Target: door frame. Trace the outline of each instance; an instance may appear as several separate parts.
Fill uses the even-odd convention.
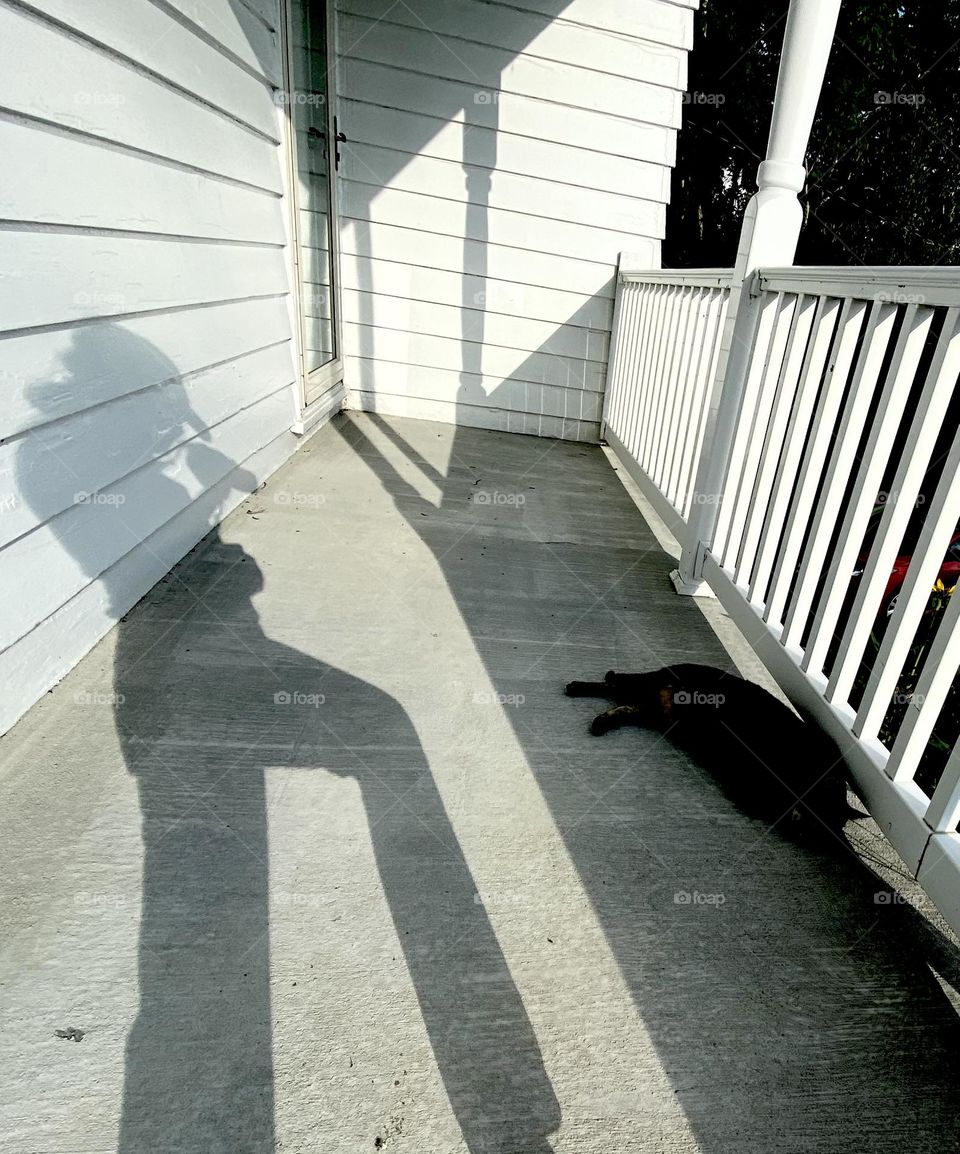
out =
[[[337,123],[337,99],[336,0],[327,0],[325,33],[327,62],[326,125],[329,156],[329,211],[330,219],[332,328],[336,354],[334,358],[311,372],[307,371],[305,349],[305,328],[302,300],[301,255],[301,234],[299,221],[297,143],[292,101],[287,99],[284,109],[284,146],[287,189],[289,234],[291,243],[292,307],[296,340],[296,361],[301,412],[306,415],[310,409],[323,401],[344,379],[340,261],[339,193]],[[291,0],[280,0],[280,40],[284,91],[289,95],[293,94],[295,73],[291,27]]]

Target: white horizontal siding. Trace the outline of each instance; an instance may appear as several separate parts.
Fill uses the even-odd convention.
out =
[[[62,29],[24,12],[0,6],[0,108],[68,127],[194,168],[279,193],[280,171],[275,144],[109,54],[92,45],[65,35]],[[262,99],[268,105],[273,104],[266,87]],[[76,6],[77,20],[82,23],[83,6]]]
[[[658,125],[679,126],[682,99],[678,81],[670,88],[661,82],[649,83],[643,68],[643,57],[638,48],[636,70],[628,77],[602,72],[573,63],[564,64],[534,56],[522,48],[506,50],[457,38],[454,49],[434,28],[438,20],[442,21],[446,0],[419,0],[416,9],[427,14],[411,27],[394,23],[393,16],[372,20],[343,15],[341,34],[344,43],[354,45],[350,54],[356,58],[393,66],[401,59],[405,68],[428,76],[470,83],[477,93],[504,92],[540,101],[546,100],[608,115],[624,116],[633,113],[633,118]],[[486,18],[506,22],[515,19],[506,8]],[[577,69],[579,84],[572,92],[570,69]],[[638,0],[638,10],[643,8],[644,0]]]
[[[169,520],[229,474],[254,451],[273,439],[290,419],[290,399],[286,387],[229,416],[218,425],[204,430],[203,442],[192,441],[150,458],[145,465],[101,490],[102,503],[74,502],[30,533],[8,544],[3,553],[4,580],[15,590],[29,589],[29,598],[36,620],[44,620]],[[0,651],[25,635],[32,625],[23,612],[22,598],[7,596],[0,601]],[[21,479],[23,497],[31,499],[31,481],[46,485],[41,474],[26,473]]]
[[[495,124],[491,116],[491,102],[477,102],[477,96],[495,91],[484,87],[468,75],[460,82],[348,57],[342,61],[340,73],[344,97],[388,108],[397,108],[427,116],[445,124],[451,121],[527,138],[571,145],[575,148],[670,165],[675,159],[675,133],[667,126],[631,118],[622,113],[612,116],[571,104],[563,105],[505,91],[497,92]]]
[[[626,34],[621,37],[611,36],[602,29],[568,22],[568,9],[555,6],[553,11],[563,18],[545,23],[538,15],[513,11],[508,21],[495,11],[497,6],[470,0],[445,0],[444,4],[429,7],[430,31],[442,38],[451,38],[491,49],[504,49],[532,60],[547,60],[609,73],[617,77],[640,77],[644,82],[681,90],[686,87],[686,57],[653,40],[638,39],[635,13],[625,27],[616,30]],[[341,0],[341,9],[355,16],[423,30],[423,18],[416,6],[398,5],[392,0]]]
[[[109,491],[159,453],[161,446],[172,450],[198,434],[219,425],[239,411],[288,388],[290,381],[289,350],[281,343],[162,383],[159,387],[126,394],[96,412],[83,412],[38,428],[34,436],[0,445],[0,477],[15,477],[19,492],[29,493],[29,500],[10,508],[0,520],[0,548],[71,507],[79,490],[89,492]],[[160,440],[157,430],[168,430]]]
[[[496,155],[498,174],[516,174],[532,179],[629,196],[664,196],[669,189],[670,167],[665,161],[655,162],[591,149],[586,157],[582,145],[520,135],[473,124],[469,130],[475,153],[481,156]],[[420,113],[343,99],[340,104],[342,120],[350,125],[352,145],[375,145],[408,153],[463,164],[464,134],[461,122],[450,123]],[[664,147],[671,137],[662,133],[657,142]]]
[[[366,410],[528,434],[574,440],[587,440],[600,418],[602,395],[527,382],[511,381],[498,384],[502,399],[501,405],[491,406],[488,399],[494,381],[477,375],[389,362],[356,359],[356,397]]]
[[[692,26],[692,6],[655,0],[492,3],[481,0],[340,0],[340,122],[348,137],[342,167],[345,345],[352,399],[363,407],[554,436],[597,439],[611,320],[614,273],[620,251],[640,251],[658,265]]]
[[[657,43],[688,49],[692,47],[693,32],[690,10],[697,6],[699,0],[643,0],[643,35]],[[562,7],[562,16],[565,21],[627,35],[636,35],[638,0],[570,0]],[[557,12],[556,0],[506,0],[510,7],[550,16]],[[493,0],[499,7],[500,0]]]
[[[0,727],[5,729],[185,552],[296,447],[290,426],[296,415],[279,119],[270,81],[280,76],[274,0],[154,3],[150,0],[30,0],[0,7],[0,144],[7,178],[0,193],[0,373],[4,396],[0,458]]]
[[[489,378],[549,384],[565,388],[601,390],[605,363],[541,352],[529,353],[460,338],[438,337],[359,324],[348,321],[345,326],[344,341],[348,354],[374,360],[381,359],[418,366],[470,371],[474,369]]]
[[[516,284],[554,287],[570,293],[602,295],[612,300],[614,296],[614,270],[607,263],[577,260],[569,257],[489,243],[479,238],[473,240],[454,233],[445,235],[432,231],[425,242],[423,230],[410,226],[394,226],[347,219],[343,221],[342,240],[344,253],[355,256],[359,262],[385,260],[408,264],[414,271],[419,268],[439,269],[477,277],[489,277]],[[649,254],[652,261],[657,255],[659,242],[653,238],[637,240],[637,249]]]
[[[422,234],[432,232],[525,250],[530,250],[607,265],[636,238],[628,232],[606,228],[586,220],[580,223],[543,215],[543,203],[539,214],[483,206],[464,197],[456,200],[391,188],[383,189],[347,181],[343,198],[344,213],[349,220],[367,220],[377,224],[390,224],[417,230]],[[642,236],[659,240],[664,235],[665,207],[642,202],[636,213]],[[546,192],[543,201],[550,203]]]
[[[282,78],[279,32],[279,15],[278,0],[259,0],[249,6],[222,0],[166,0],[166,4],[177,12],[191,28],[198,30],[220,49],[255,74],[279,86]]]
[[[430,335],[479,344],[485,348],[499,347],[523,352],[532,347],[547,355],[597,362],[602,367],[607,361],[608,339],[601,331],[572,324],[558,326],[551,321],[540,321],[487,309],[483,300],[477,301],[474,307],[422,302],[405,297],[345,290],[347,310],[377,331],[394,330],[409,334]]]
[[[668,168],[647,168],[632,187],[633,195],[598,190],[558,179],[548,181],[543,178],[506,172],[497,167],[487,174],[485,149],[472,150],[469,139],[460,162],[413,155],[396,149],[354,143],[344,159],[340,172],[344,179],[356,184],[370,184],[378,187],[377,166],[385,162],[397,172],[390,185],[393,189],[462,203],[465,181],[490,180],[485,192],[485,210],[541,215],[545,198],[549,199],[552,220],[582,225],[602,221],[605,231],[631,232],[640,220],[662,233],[665,203],[669,192]],[[554,177],[573,177],[575,168],[553,168]],[[470,156],[475,156],[480,163],[472,163]]]
[[[0,234],[0,266],[9,270],[0,283],[0,332],[38,326],[262,295],[282,294],[288,287],[283,252],[280,247],[254,247],[70,233],[59,231],[7,231]]]
[[[3,369],[7,390],[3,421],[7,437],[158,385],[166,381],[290,339],[288,313],[282,297],[234,302],[123,318],[119,323],[97,323],[26,331],[2,341]],[[156,350],[152,356],[137,356],[127,349]]]
[[[523,320],[554,322],[557,316],[568,316],[568,323],[588,329],[609,330],[613,311],[613,301],[602,293],[586,294],[526,284],[515,280],[507,280],[415,266],[397,261],[361,258],[349,255],[342,260],[342,282],[345,290],[443,305],[464,301],[464,306],[483,310],[490,319],[502,314],[519,323]]]
[[[263,100],[266,82],[239,68],[214,46],[201,40],[188,28],[174,20],[149,0],[124,0],[122,5],[113,0],[83,0],[83,19],[79,31],[102,46],[156,74],[195,98],[206,102],[227,116],[245,123],[276,142],[278,123],[271,102]],[[30,8],[76,31],[76,0],[23,0]]]
[[[278,244],[284,243],[283,223],[275,196],[208,177],[170,165],[152,164],[146,169],[142,155],[96,145],[91,139],[66,132],[39,131],[36,122],[0,120],[0,150],[7,172],[17,176],[0,184],[0,218],[84,227]],[[70,173],[69,180],[51,180],[51,173]]]
[[[0,652],[0,685],[7,687],[0,714],[0,727],[8,729],[22,712],[70,670],[79,658],[109,631],[125,608],[131,606],[244,498],[243,488],[253,479],[265,479],[285,461],[290,453],[290,435],[285,432],[252,453],[241,465],[176,512],[156,532],[142,540],[48,616],[39,621],[32,631]]]

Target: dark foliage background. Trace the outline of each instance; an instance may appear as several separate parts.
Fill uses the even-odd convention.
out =
[[[807,157],[808,185],[802,197],[806,220],[797,256],[798,264],[960,264],[960,233],[957,198],[960,187],[960,0],[845,0]],[[733,265],[742,213],[755,188],[756,171],[765,149],[787,7],[785,0],[702,0],[690,62],[689,101],[685,107],[663,254],[665,267]]]

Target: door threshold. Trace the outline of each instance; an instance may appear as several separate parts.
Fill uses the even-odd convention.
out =
[[[302,410],[300,419],[291,425],[291,432],[298,436],[305,436],[312,432],[322,423],[341,409],[345,398],[345,391],[341,382],[323,397],[313,402]]]

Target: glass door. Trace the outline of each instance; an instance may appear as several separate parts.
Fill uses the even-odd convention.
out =
[[[336,125],[334,113],[332,7],[322,0],[286,0],[286,94],[290,147],[294,223],[296,279],[299,298],[300,353],[305,406],[313,402],[343,378],[339,343],[338,238],[336,207],[336,171],[339,159]]]

